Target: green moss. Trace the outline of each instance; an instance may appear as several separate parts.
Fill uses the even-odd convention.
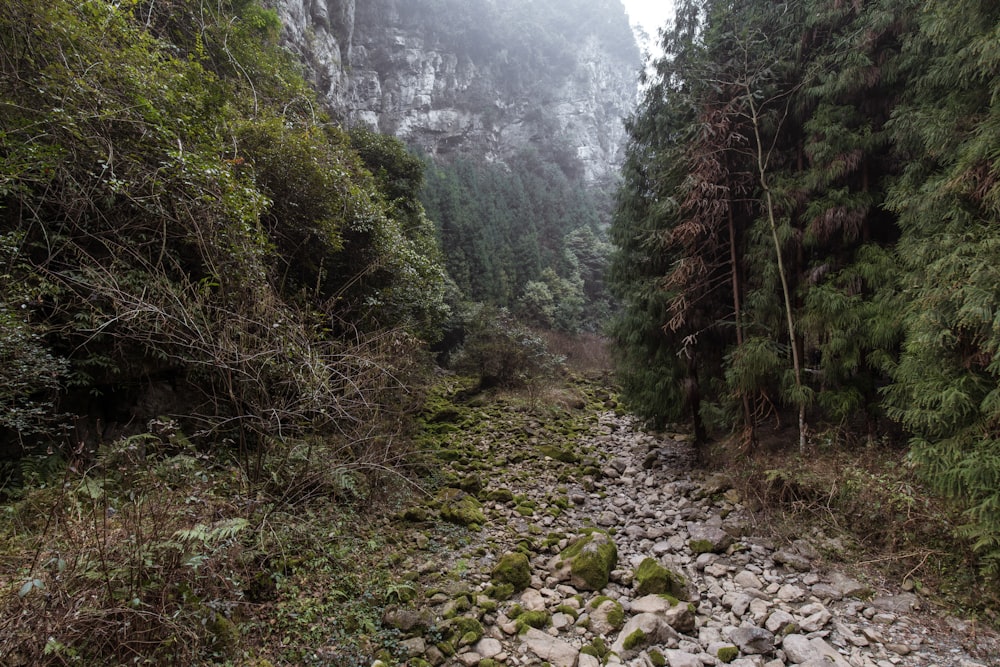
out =
[[[578,618],[579,614],[578,610],[568,605],[559,605],[556,609],[557,612],[565,614],[571,616],[574,620],[574,621]]]
[[[617,563],[617,546],[606,533],[596,531],[577,540],[562,552],[562,562],[569,562],[575,586],[599,591],[607,585],[611,571]]]
[[[666,659],[663,654],[658,651],[654,649],[647,652],[651,663],[656,667],[664,667],[666,664]]]
[[[529,627],[537,629],[543,629],[548,626],[551,617],[547,611],[525,611],[517,617],[516,624],[517,632],[520,634]]]
[[[653,558],[646,558],[641,562],[634,575],[637,595],[662,594],[669,594],[680,595],[684,593],[684,579],[664,567]]]
[[[529,517],[534,515],[534,508],[529,505],[519,505],[514,509],[518,514],[522,516]]]
[[[688,545],[692,552],[696,554],[709,553],[714,551],[714,546],[711,541],[703,539],[693,539],[689,541]]]
[[[514,592],[514,586],[506,583],[496,584],[489,586],[485,591],[487,595],[496,600],[504,600],[509,599]]]
[[[487,521],[482,511],[482,507],[478,500],[472,496],[457,489],[448,488],[439,493],[438,498],[441,502],[440,515],[443,520],[463,526],[481,525]]]
[[[500,667],[499,663],[493,659],[489,658],[485,658],[480,660],[477,667]]]
[[[630,650],[642,644],[646,639],[646,634],[641,629],[637,629],[626,637],[623,642],[623,648],[626,650]]]
[[[732,662],[739,654],[739,649],[735,646],[726,646],[719,649],[717,653],[717,658],[723,663],[727,664]]]
[[[502,489],[497,489],[489,491],[486,499],[497,502],[509,502],[513,500],[513,493],[509,490],[504,488]]]
[[[529,560],[524,553],[516,552],[508,552],[502,557],[493,570],[491,580],[495,587],[507,584],[512,587],[512,592],[523,590],[529,586],[531,580]]]
[[[221,614],[215,612],[206,625],[206,628],[211,635],[212,646],[215,652],[224,655],[233,655],[239,646],[240,636],[239,627],[232,621]]]

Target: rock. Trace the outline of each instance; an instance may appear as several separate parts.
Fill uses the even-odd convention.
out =
[[[825,641],[821,638],[815,636],[810,642],[813,648],[819,655],[822,665],[829,665],[833,667],[852,667],[850,663]]]
[[[741,587],[741,588],[758,590],[763,588],[763,584],[757,575],[747,570],[742,570],[734,576],[734,583]]]
[[[383,624],[389,627],[397,629],[405,633],[409,633],[415,630],[428,628],[432,621],[430,613],[426,611],[418,611],[410,609],[390,608],[383,613]]]
[[[502,644],[497,639],[489,637],[483,637],[473,648],[473,650],[484,658],[487,659],[493,658],[501,653],[503,650]]]
[[[556,667],[574,667],[580,652],[569,643],[551,636],[539,630],[532,628],[528,628],[521,638],[526,647],[539,658],[550,663]]]
[[[687,598],[686,583],[683,578],[663,566],[653,558],[644,558],[634,573],[635,591],[637,595],[660,594],[667,594]]]
[[[840,573],[833,573],[830,577],[830,585],[843,597],[865,598],[872,594],[871,588],[849,577]]]
[[[577,667],[601,667],[601,660],[594,656],[584,653],[580,653],[578,660]]]
[[[798,634],[791,634],[784,637],[782,644],[782,648],[786,655],[787,661],[791,663],[805,663],[812,659],[821,657],[819,653],[813,646],[809,638]]]
[[[582,590],[600,590],[608,584],[611,572],[617,563],[618,554],[615,542],[605,533],[596,531],[574,541],[559,556],[561,565],[569,567],[571,585]]]
[[[766,629],[775,634],[782,634],[785,628],[795,624],[795,618],[788,612],[779,609],[772,612],[768,617],[765,624]]]
[[[817,632],[823,628],[828,623],[832,617],[831,613],[824,608],[799,621],[799,625],[802,630],[806,632]]]
[[[590,630],[595,634],[600,636],[607,635],[622,628],[624,621],[624,611],[621,604],[615,600],[608,598],[598,598],[598,603],[590,613]]]
[[[895,596],[883,596],[875,598],[871,601],[871,605],[877,609],[892,613],[908,613],[920,608],[919,598],[914,593],[903,593]]]
[[[804,572],[808,571],[812,568],[811,561],[804,556],[796,552],[789,550],[779,550],[774,553],[772,557],[775,562],[783,564],[792,569]]]
[[[441,503],[439,513],[442,520],[462,526],[483,525],[486,520],[482,510],[482,506],[476,498],[458,489],[448,488],[439,491],[437,498]]]
[[[527,589],[522,594],[520,598],[521,604],[524,609],[528,611],[544,611],[546,608],[546,604],[545,600],[539,591],[534,589]]]
[[[689,531],[690,537],[688,545],[692,552],[698,554],[707,552],[720,553],[725,552],[733,542],[733,538],[723,530],[717,526],[698,524],[690,527]]]
[[[400,646],[407,657],[414,657],[421,656],[426,650],[426,643],[423,637],[416,637],[400,641]]]
[[[793,602],[803,600],[807,593],[799,587],[791,584],[784,584],[779,590],[776,595],[777,599],[788,602]]]
[[[530,585],[531,579],[530,566],[527,556],[519,552],[508,552],[502,556],[492,572],[491,579],[495,585],[507,584],[513,587],[514,592],[522,591]]]
[[[666,649],[663,653],[669,667],[703,667],[703,664],[697,655],[684,651],[672,649]]]
[[[677,634],[662,617],[656,614],[644,613],[629,618],[610,650],[627,659],[637,654],[641,649],[652,645],[663,644],[670,640],[677,638]]]
[[[730,640],[740,648],[741,652],[748,654],[765,654],[771,652],[774,648],[774,634],[763,628],[752,626],[742,626],[734,630],[730,636]]]
[[[456,658],[464,667],[474,667],[479,664],[483,657],[475,652],[460,653]]]

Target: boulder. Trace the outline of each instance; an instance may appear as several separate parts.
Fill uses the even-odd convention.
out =
[[[559,556],[560,567],[568,567],[570,575],[570,582],[575,588],[583,590],[600,590],[608,584],[611,572],[617,564],[618,557],[616,543],[605,533],[596,531],[574,540]]]
[[[534,628],[528,628],[521,637],[523,642],[531,652],[540,659],[550,663],[555,667],[574,667],[580,651],[566,642]]]
[[[774,648],[774,634],[763,628],[752,626],[744,626],[735,629],[731,634],[730,639],[744,654],[763,654],[770,653]]]
[[[610,649],[624,659],[629,659],[635,656],[645,647],[665,643],[678,638],[678,634],[666,621],[663,617],[657,614],[641,613],[629,619]]]
[[[519,552],[511,552],[504,554],[492,571],[492,582],[496,585],[508,584],[512,586],[515,592],[523,591],[531,584],[530,566],[526,555]]]
[[[673,572],[654,559],[646,557],[640,564],[634,573],[635,591],[636,595],[667,594],[680,598],[687,598],[686,582],[683,577]]]

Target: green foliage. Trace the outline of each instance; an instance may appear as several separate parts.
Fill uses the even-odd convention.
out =
[[[601,200],[605,195],[589,187],[540,151],[527,151],[510,160],[510,167],[461,159],[448,162],[429,163],[421,199],[429,217],[436,222],[448,272],[467,300],[508,308],[533,325],[568,331],[596,330],[610,310],[610,298],[603,281],[603,272],[610,249],[601,232]]]
[[[470,327],[465,344],[460,353],[453,361],[455,368],[478,377],[481,387],[503,386],[507,387],[522,386],[535,382],[556,371],[562,360],[548,352],[544,340],[519,323],[505,310],[482,307]]]
[[[0,317],[10,326],[2,344],[24,361],[3,371],[12,375],[2,418],[36,440],[47,434],[40,410],[51,405],[94,422],[89,395],[112,395],[135,401],[140,388],[168,378],[182,404],[170,408],[198,416],[192,436],[237,442],[248,465],[260,472],[260,459],[249,455],[274,441],[372,421],[386,403],[379,392],[395,392],[418,346],[437,337],[449,311],[445,303],[446,280],[432,228],[417,202],[421,164],[392,139],[353,138],[330,123],[278,42],[277,14],[248,2],[206,8],[183,1],[144,4],[3,1],[1,24],[4,57],[0,83],[5,112],[0,117],[0,224],[4,256]],[[132,406],[108,401],[110,411],[129,412]],[[158,413],[130,416],[140,425]]]

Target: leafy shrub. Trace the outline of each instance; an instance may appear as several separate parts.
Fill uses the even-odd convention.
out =
[[[516,321],[506,309],[494,309],[482,306],[470,326],[464,347],[454,362],[455,367],[461,371],[478,375],[481,389],[496,386],[509,387],[526,385],[555,371],[562,360],[549,353],[543,339]]]

